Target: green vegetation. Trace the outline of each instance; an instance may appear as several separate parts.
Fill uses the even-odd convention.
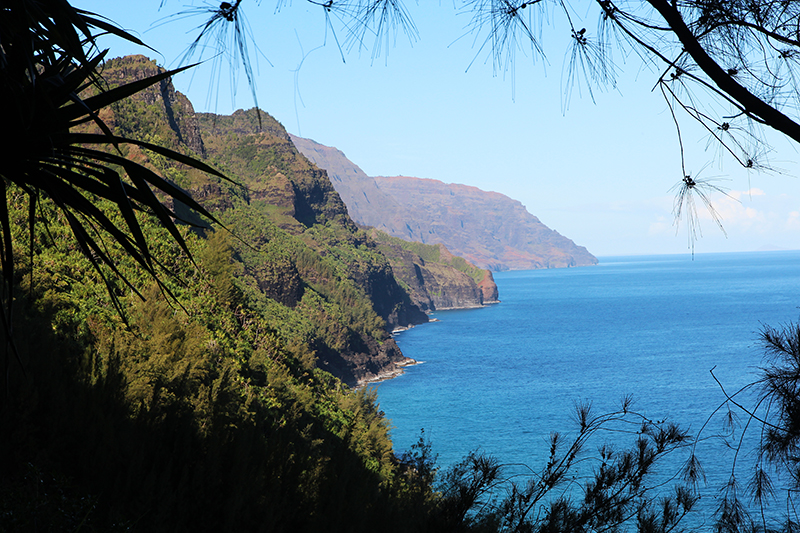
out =
[[[126,154],[141,166],[181,181],[227,227],[213,230],[206,224],[177,226],[179,241],[153,212],[137,211],[136,220],[159,275],[155,278],[118,242],[96,236],[108,261],[93,268],[91,255],[80,253],[63,210],[45,196],[36,205],[37,224],[31,225],[26,191],[11,186],[7,199],[14,258],[15,331],[18,364],[6,365],[7,394],[0,415],[0,531],[74,530],[127,531],[460,531],[530,530],[541,518],[530,510],[553,503],[560,514],[545,516],[575,524],[598,522],[595,512],[630,511],[647,498],[643,483],[652,462],[681,443],[684,435],[676,431],[651,446],[659,426],[648,423],[637,458],[624,456],[612,477],[599,477],[591,506],[563,498],[549,502],[547,494],[569,483],[583,441],[614,417],[591,418],[587,409],[577,440],[565,449],[555,442],[550,465],[526,486],[510,484],[506,498],[494,492],[504,472],[495,461],[474,454],[441,478],[426,440],[398,458],[393,451],[386,421],[371,390],[352,390],[330,373],[352,379],[399,354],[385,329],[407,303],[377,245],[353,225],[323,174],[297,155],[277,125],[256,132],[239,126],[258,117],[253,111],[235,116],[235,136],[221,129],[226,119],[203,123],[205,155],[227,173],[227,159],[239,172],[236,185],[208,176],[197,179],[192,168],[135,145]],[[85,191],[86,199],[109,214],[109,224],[127,224],[111,201]],[[124,124],[148,99],[144,97],[116,108],[106,120]],[[158,126],[141,133],[184,150],[185,129],[172,137]],[[165,99],[163,112],[144,110],[154,120],[168,120],[174,100]],[[248,153],[255,146],[259,166],[227,154]],[[172,197],[162,201],[180,214],[186,211]],[[130,69],[131,60],[108,63],[109,77],[118,64]],[[617,492],[626,485],[633,485],[621,499]],[[677,501],[682,510],[692,501]]]
[[[108,261],[93,268],[92,254],[81,254],[62,209],[46,195],[38,200],[31,226],[27,189],[12,186],[7,193],[9,227],[14,251],[15,361],[6,354],[4,399],[0,413],[0,531],[95,529],[157,531],[235,530],[257,531],[365,530],[382,520],[404,532],[421,516],[416,502],[429,496],[417,485],[415,472],[394,457],[388,427],[371,391],[352,390],[320,366],[350,382],[376,370],[359,361],[384,357],[383,365],[401,356],[386,330],[388,320],[375,309],[370,289],[394,282],[387,262],[353,224],[324,176],[277,136],[251,130],[251,135],[207,135],[209,158],[238,184],[200,173],[185,162],[136,142],[146,140],[188,155],[206,151],[202,143],[186,144],[200,132],[186,101],[167,84],[151,88],[104,110],[103,121],[124,131],[134,142],[119,149],[122,156],[183,186],[225,225],[215,231],[172,196],[159,196],[164,205],[198,226],[176,225],[180,241],[152,210],[136,211],[136,224],[152,258],[155,279],[119,242],[89,231]],[[103,72],[112,85],[160,72],[151,61],[136,57],[107,62]],[[107,214],[109,226],[134,227],[110,200],[85,191],[85,198]],[[225,150],[248,155],[247,166],[225,156]],[[91,135],[94,124],[76,128]]]
[[[401,513],[404,487],[388,436],[386,420],[379,414],[374,395],[364,390],[353,392],[315,366],[308,344],[290,345],[282,339],[289,334],[271,329],[272,318],[235,302],[242,300],[226,240],[216,234],[207,242],[187,234],[198,263],[197,268],[174,250],[161,258],[181,270],[186,285],[170,287],[177,299],[171,304],[152,283],[143,300],[118,288],[131,327],[125,327],[110,304],[104,286],[81,255],[59,249],[70,238],[54,219],[50,225],[54,242],[43,233],[36,235],[35,272],[22,281],[18,297],[22,303],[16,331],[27,377],[15,370],[12,404],[3,409],[3,477],[0,531],[74,529],[85,520],[97,529],[184,531],[203,530],[322,530],[354,520],[374,523],[388,513]],[[60,480],[55,487],[67,496],[41,494],[31,479],[31,469]],[[160,227],[144,220],[149,238],[168,243]],[[36,508],[20,508],[22,501],[36,502]],[[126,271],[134,266],[115,254]]]
[[[370,233],[379,243],[393,245],[416,254],[426,262],[439,263],[453,268],[460,272],[465,273],[477,283],[480,283],[484,278],[486,271],[470,263],[460,256],[455,256],[445,249],[443,245],[433,245],[396,238],[378,230],[374,230]],[[381,247],[381,251],[385,251],[388,247]]]
[[[96,28],[131,37],[62,1],[23,2],[0,8],[0,90],[19,126],[8,130],[19,137],[4,143],[2,233],[4,386],[0,412],[0,531],[516,531],[674,531],[697,500],[693,488],[702,476],[692,456],[681,481],[664,483],[655,468],[661,458],[693,442],[677,426],[639,416],[626,400],[616,413],[594,415],[588,406],[578,406],[573,438],[552,434],[548,464],[520,478],[491,458],[475,452],[440,477],[425,437],[404,456],[395,456],[374,391],[349,389],[333,373],[350,380],[374,370],[368,364],[398,356],[386,331],[407,303],[377,245],[353,225],[323,174],[297,155],[281,126],[257,111],[196,120],[169,85],[139,92],[146,84],[119,84],[140,95],[121,104],[118,90],[95,92],[101,55],[85,56],[83,48]],[[761,496],[771,487],[764,465],[790,475],[797,490],[799,326],[791,325],[781,330],[764,329],[763,340],[774,360],[761,382],[761,403],[745,413],[764,429],[752,493]],[[758,530],[761,526],[747,517],[731,479],[716,529],[723,531]],[[630,436],[629,449],[584,449],[601,430]],[[149,62],[136,58],[108,63],[105,75],[118,81]],[[240,182],[226,182],[220,173],[187,153],[208,159]],[[225,2],[213,12],[232,22],[236,8]],[[127,138],[112,137],[107,124],[126,131]],[[226,224],[213,230],[206,221],[212,217]],[[163,71],[148,80],[167,81]],[[797,529],[790,516],[784,530]],[[161,177],[180,183],[191,195]]]
[[[119,278],[109,278],[129,326],[122,323],[98,274],[77,250],[59,213],[44,201],[30,256],[17,257],[19,309],[15,333],[24,367],[11,369],[13,389],[2,413],[3,457],[0,520],[5,530],[73,529],[87,523],[100,530],[334,530],[373,523],[391,516],[401,530],[406,530],[403,494],[415,494],[393,453],[387,425],[370,391],[352,391],[315,365],[316,355],[323,351],[344,352],[369,339],[384,339],[383,321],[371,308],[362,289],[338,277],[335,260],[312,249],[301,236],[293,236],[272,225],[257,203],[230,210],[223,218],[241,240],[222,230],[204,236],[181,228],[196,263],[189,260],[156,219],[142,215],[139,222],[161,266],[180,275],[165,278],[167,297],[119,246],[107,245],[117,269],[135,286],[142,287],[145,301],[129,291]],[[25,196],[15,191],[10,207],[19,250],[29,242]],[[55,494],[40,494],[36,481],[43,477],[53,480]],[[260,227],[259,239],[248,232]]]
[[[450,253],[444,245],[431,245],[394,238],[374,228],[369,228],[369,235],[378,245],[378,250],[390,261],[393,273],[398,282],[408,293],[412,301],[421,309],[427,312],[451,308],[462,308],[479,307],[485,303],[496,301],[498,296],[497,289],[490,271],[481,269],[465,260]]]

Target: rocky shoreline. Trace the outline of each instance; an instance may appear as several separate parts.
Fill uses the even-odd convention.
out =
[[[437,307],[435,311],[449,311],[454,310],[477,309],[482,308],[487,306],[501,303],[501,300],[494,300],[492,301],[486,301],[481,304],[475,305],[460,306],[450,307]],[[432,319],[433,321],[437,319]]]
[[[368,376],[358,380],[355,388],[361,388],[373,384],[389,380],[404,374],[404,368],[410,366],[418,365],[423,363],[422,361],[418,361],[406,357],[403,361],[395,362],[394,364],[394,368],[384,370],[375,375]]]

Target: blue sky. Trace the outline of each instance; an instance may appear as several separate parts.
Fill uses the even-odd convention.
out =
[[[594,103],[584,87],[575,87],[567,103],[563,70],[567,30],[542,26],[545,60],[519,49],[511,71],[495,70],[491,56],[468,31],[469,15],[459,14],[450,1],[406,3],[420,34],[413,46],[403,34],[381,46],[382,55],[374,59],[371,50],[345,50],[345,62],[321,9],[302,0],[287,1],[277,13],[273,1],[245,2],[248,21],[262,56],[251,49],[259,104],[291,132],[340,149],[369,175],[405,175],[470,185],[516,198],[547,225],[598,256],[689,253],[686,224],[673,225],[671,187],[681,179],[678,141],[672,119],[661,94],[652,90],[657,74],[643,67],[638,57],[615,56],[620,75],[616,89],[594,92]],[[701,178],[715,178],[731,197],[712,195],[726,231],[727,239],[704,210],[700,212],[702,236],[695,245],[696,252],[750,251],[765,248],[800,249],[800,187],[797,146],[775,135],[770,161],[782,174],[747,173],[730,160],[719,160],[713,147],[707,148],[707,135],[687,119],[682,124],[688,171]],[[112,39],[103,42],[113,56],[142,52],[167,67],[175,65],[195,34],[192,29],[203,23],[203,17],[160,23],[167,15],[187,9],[188,2],[170,0],[159,10],[160,1],[117,2],[80,0],[75,5],[104,15],[138,35],[161,54]],[[220,81],[214,81],[214,61],[175,77],[175,88],[188,95],[197,110],[224,113],[254,105],[242,71],[237,83],[231,83],[232,74],[226,63],[219,67]],[[590,32],[597,26],[593,18],[583,23]],[[334,21],[341,42],[347,34]]]

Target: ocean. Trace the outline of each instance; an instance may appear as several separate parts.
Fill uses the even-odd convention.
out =
[[[715,436],[723,431],[722,422],[714,418],[703,427],[726,396],[756,379],[764,354],[758,335],[763,325],[778,326],[797,320],[800,301],[800,251],[663,256],[607,257],[593,267],[496,273],[501,303],[479,309],[444,311],[431,315],[438,320],[395,335],[405,355],[421,362],[399,377],[376,385],[380,406],[393,423],[392,438],[398,452],[409,449],[423,431],[443,469],[454,464],[471,451],[478,450],[496,456],[502,464],[523,464],[535,470],[544,466],[550,433],[575,434],[575,405],[590,402],[595,414],[617,410],[625,396],[633,397],[633,409],[654,420],[668,419],[705,438],[696,448],[708,476],[705,499],[707,511],[730,472],[733,455]],[[684,453],[663,468],[678,470]]]

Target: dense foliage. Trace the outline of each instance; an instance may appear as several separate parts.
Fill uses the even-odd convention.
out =
[[[167,82],[112,104],[94,124],[74,124],[76,134],[92,138],[97,128],[123,132],[131,142],[110,148],[120,159],[186,188],[192,195],[161,194],[158,205],[194,225],[167,226],[154,210],[127,211],[115,208],[114,199],[92,189],[78,193],[104,215],[110,227],[135,228],[147,246],[154,268],[144,269],[125,241],[91,234],[107,261],[99,262],[75,240],[69,214],[50,193],[42,195],[31,212],[27,187],[9,187],[7,195],[8,218],[6,246],[14,251],[12,277],[16,313],[12,338],[4,332],[3,343],[15,342],[16,365],[6,357],[1,423],[0,530],[72,530],[87,526],[102,530],[360,530],[386,516],[402,531],[421,515],[408,511],[429,493],[414,483],[415,473],[393,456],[387,425],[371,391],[352,391],[318,365],[355,380],[354,366],[347,354],[367,360],[382,353],[401,357],[372,304],[365,284],[353,272],[387,269],[384,262],[347,218],[319,171],[305,176],[272,150],[264,132],[258,152],[266,157],[248,173],[242,170],[236,185],[216,175],[197,172],[204,147],[192,130],[193,115]],[[110,89],[163,73],[143,57],[105,64],[103,72]],[[287,194],[275,205],[254,191],[253,172],[263,182],[281,181]],[[191,209],[197,196],[229,229],[212,229]],[[90,101],[102,85],[81,88]]]
[[[578,406],[574,436],[553,435],[548,463],[522,476],[476,452],[440,477],[425,439],[400,458],[393,453],[386,421],[372,391],[349,389],[323,368],[345,376],[367,371],[371,361],[400,356],[385,329],[408,305],[374,242],[352,225],[325,176],[298,156],[281,127],[257,111],[205,118],[193,126],[193,114],[177,108],[164,71],[107,91],[98,77],[103,54],[85,55],[93,43],[93,27],[126,35],[63,1],[20,2],[0,5],[2,92],[20,126],[18,140],[4,143],[2,231],[4,390],[0,413],[0,531],[78,530],[195,531],[199,530],[340,531],[674,531],[695,503],[694,483],[702,476],[691,459],[683,483],[656,469],[660,459],[692,442],[684,430],[634,414],[626,400],[618,413],[595,415],[588,406]],[[771,491],[765,464],[790,477],[789,496],[796,488],[798,327],[782,330],[764,329],[764,341],[776,362],[765,371],[760,404],[747,413],[764,428],[752,491],[757,497]],[[756,530],[767,525],[747,518],[732,481],[716,527],[722,531]],[[605,430],[631,437],[628,448],[587,450],[589,441]],[[226,20],[235,19],[235,3],[213,11]],[[797,529],[790,497],[785,530]],[[201,159],[210,161],[239,180],[235,185]],[[783,15],[764,13],[763,24],[784,20]],[[107,64],[108,86],[114,88],[114,62]],[[123,70],[139,68],[135,58],[120,63]],[[209,227],[208,218],[220,219],[227,229]],[[123,93],[139,94],[122,102]],[[158,90],[138,92],[156,83]]]
[[[103,265],[114,271],[114,263],[104,250],[103,239],[113,239],[157,282],[161,279],[157,265],[137,221],[136,212],[147,212],[157,217],[176,243],[186,251],[186,246],[174,222],[173,213],[156,198],[154,191],[181,202],[212,221],[214,217],[182,190],[149,169],[122,154],[122,149],[133,147],[147,149],[184,165],[224,179],[223,175],[200,161],[158,145],[114,134],[99,116],[100,109],[168,78],[171,72],[162,71],[152,76],[112,88],[105,88],[98,72],[105,54],[94,47],[95,34],[104,32],[141,44],[138,39],[90,13],[75,9],[66,2],[37,2],[17,1],[0,4],[0,98],[4,103],[3,126],[5,134],[0,145],[3,164],[0,168],[0,260],[3,284],[0,295],[0,325],[9,343],[13,338],[14,241],[7,203],[9,186],[27,196],[30,232],[37,222],[37,204],[41,198],[48,198],[61,210],[81,250],[98,273],[105,278]],[[3,367],[9,367],[11,355],[3,353]],[[19,358],[12,342],[9,346],[19,364]],[[89,197],[102,199],[105,203],[93,202]],[[94,128],[80,127],[93,123]]]
[[[154,221],[142,220],[149,238],[159,245],[162,262],[181,271],[183,283],[170,287],[177,300],[169,302],[147,278],[140,279],[147,302],[132,294],[119,294],[131,327],[125,328],[110,302],[104,286],[82,255],[70,251],[71,238],[52,212],[48,231],[35,235],[34,272],[26,261],[18,265],[25,276],[18,290],[25,311],[18,317],[16,333],[27,376],[16,375],[10,404],[3,411],[1,522],[6,530],[75,528],[85,519],[100,529],[183,530],[336,530],[348,523],[369,522],[402,509],[402,494],[407,491],[388,437],[388,423],[378,410],[374,394],[363,389],[354,393],[315,365],[308,344],[291,345],[270,325],[276,318],[235,302],[246,297],[243,284],[232,275],[231,249],[224,234],[216,233],[207,241],[185,234],[199,263],[194,267]],[[137,272],[131,260],[115,253],[119,267],[135,279]],[[41,477],[56,477],[55,492],[40,492]],[[17,218],[25,217],[26,210],[15,210]]]

